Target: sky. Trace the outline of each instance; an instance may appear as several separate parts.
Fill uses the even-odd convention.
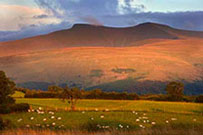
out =
[[[203,31],[203,0],[0,0],[0,41],[14,40],[48,33],[58,30],[71,28],[70,27],[77,23],[85,23],[97,25],[102,25],[116,27],[124,27],[136,25],[140,23],[148,22],[152,22],[164,24],[169,25],[176,28],[182,29],[199,31]]]

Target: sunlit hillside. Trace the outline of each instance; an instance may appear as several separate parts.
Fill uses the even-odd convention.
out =
[[[50,84],[61,84],[65,83],[71,85],[75,85],[87,88],[90,87],[100,85],[130,78],[140,82],[147,81],[158,81],[163,82],[175,80],[183,80],[190,82],[197,80],[201,80],[203,75],[203,39],[187,38],[189,39],[169,40],[164,40],[157,42],[150,42],[140,46],[122,47],[72,47],[48,51],[44,51],[8,56],[0,57],[0,69],[4,70],[13,79],[18,83],[31,82],[42,82]],[[27,85],[32,85],[28,83]]]

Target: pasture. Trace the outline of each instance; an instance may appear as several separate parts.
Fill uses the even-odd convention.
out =
[[[85,132],[102,131],[109,132],[107,131],[131,132],[143,130],[159,130],[166,129],[177,130],[181,129],[182,131],[190,129],[194,130],[198,134],[202,134],[203,120],[203,105],[194,103],[172,102],[139,101],[115,100],[79,100],[76,106],[77,111],[73,112],[69,110],[70,106],[58,99],[35,99],[17,98],[16,101],[18,103],[29,103],[32,109],[28,112],[3,115],[3,119],[7,119],[11,121],[12,125],[11,128],[17,129],[30,130],[34,130],[38,129],[43,130],[64,131],[78,131]]]

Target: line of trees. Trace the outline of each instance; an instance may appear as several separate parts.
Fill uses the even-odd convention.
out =
[[[72,91],[81,96],[78,96],[79,98],[84,99],[106,99],[125,100],[137,100],[141,98],[142,96],[138,96],[136,93],[118,92],[105,92],[100,89],[96,89],[88,91],[83,90],[85,89],[80,90],[80,89],[75,87],[73,88],[69,88],[68,86],[64,88],[57,86],[49,86],[47,91],[36,90],[32,90],[21,88],[16,89],[16,90],[21,91],[25,93],[25,98],[58,98],[65,95],[68,96],[70,96]],[[165,95],[156,95],[161,98],[160,99],[160,100],[179,101],[183,100],[184,94],[183,95],[184,88],[184,84],[180,82],[171,82],[166,86],[166,90],[167,94]],[[144,95],[145,99],[149,96]]]
[[[104,99],[121,100],[138,100],[139,98],[139,97],[136,93],[118,92],[105,92],[100,89],[96,89],[88,91],[82,90],[84,89],[80,90],[79,88],[75,87],[71,88],[67,87],[63,88],[56,86],[50,86],[48,89],[48,91],[35,90],[31,90],[22,88],[15,89],[17,90],[25,93],[25,98],[59,98],[64,96],[65,95],[69,95],[72,93],[69,91],[74,91],[74,93],[79,93],[80,95],[80,99]]]
[[[48,91],[35,90],[31,90],[23,88],[16,88],[17,91],[20,91],[25,93],[25,98],[60,98],[61,93],[62,93],[68,90],[77,89],[77,91],[81,94],[80,99],[103,99],[122,100],[136,100],[141,99],[146,100],[165,101],[177,101],[196,102],[201,103],[203,99],[202,98],[203,96],[201,95],[197,97],[198,96],[186,96],[183,94],[184,90],[184,84],[180,82],[171,82],[165,87],[166,94],[152,94],[140,95],[140,96],[135,93],[119,92],[105,92],[99,89],[90,90],[90,91],[81,90],[77,88],[71,88],[67,87],[63,88],[58,86],[50,86],[48,87]],[[70,93],[71,92],[67,93],[70,94]]]
[[[101,99],[132,100],[144,99],[149,100],[170,101],[190,101],[194,100],[197,102],[202,102],[203,100],[203,96],[199,96],[195,99],[186,99],[183,93],[184,89],[184,84],[180,82],[173,82],[169,83],[166,87],[166,90],[167,94],[165,95],[149,95],[139,96],[135,93],[131,93],[121,92],[123,93],[115,92],[103,92],[102,90],[98,89],[93,90],[89,91],[81,90],[80,89],[75,87],[70,89],[67,85],[67,87],[63,88],[56,86],[49,86],[47,91],[32,90],[21,88],[17,88],[15,87],[15,83],[9,79],[3,71],[0,71],[0,112],[5,110],[4,106],[8,108],[8,109],[16,111],[17,110],[25,110],[30,107],[28,106],[30,105],[21,105],[16,107],[14,103],[15,103],[15,101],[11,96],[14,92],[15,91],[20,91],[25,93],[25,98],[59,98],[63,101],[66,101],[71,104],[71,109],[75,111],[75,106],[78,100],[81,99]]]

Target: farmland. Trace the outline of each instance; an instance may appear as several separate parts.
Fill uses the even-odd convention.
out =
[[[133,132],[143,130],[152,130],[170,128],[174,130],[185,129],[189,129],[191,128],[197,132],[197,134],[202,133],[203,122],[203,105],[194,103],[174,102],[165,102],[145,101],[111,100],[79,100],[76,106],[76,111],[74,112],[69,111],[69,107],[67,103],[65,103],[58,99],[35,99],[17,98],[16,101],[18,103],[29,103],[34,111],[22,113],[15,113],[11,114],[3,115],[3,119],[7,119],[10,120],[12,124],[12,128],[31,130],[41,129],[57,131],[70,130],[86,132],[89,131],[109,131],[113,130],[115,131],[124,132],[128,131]]]

